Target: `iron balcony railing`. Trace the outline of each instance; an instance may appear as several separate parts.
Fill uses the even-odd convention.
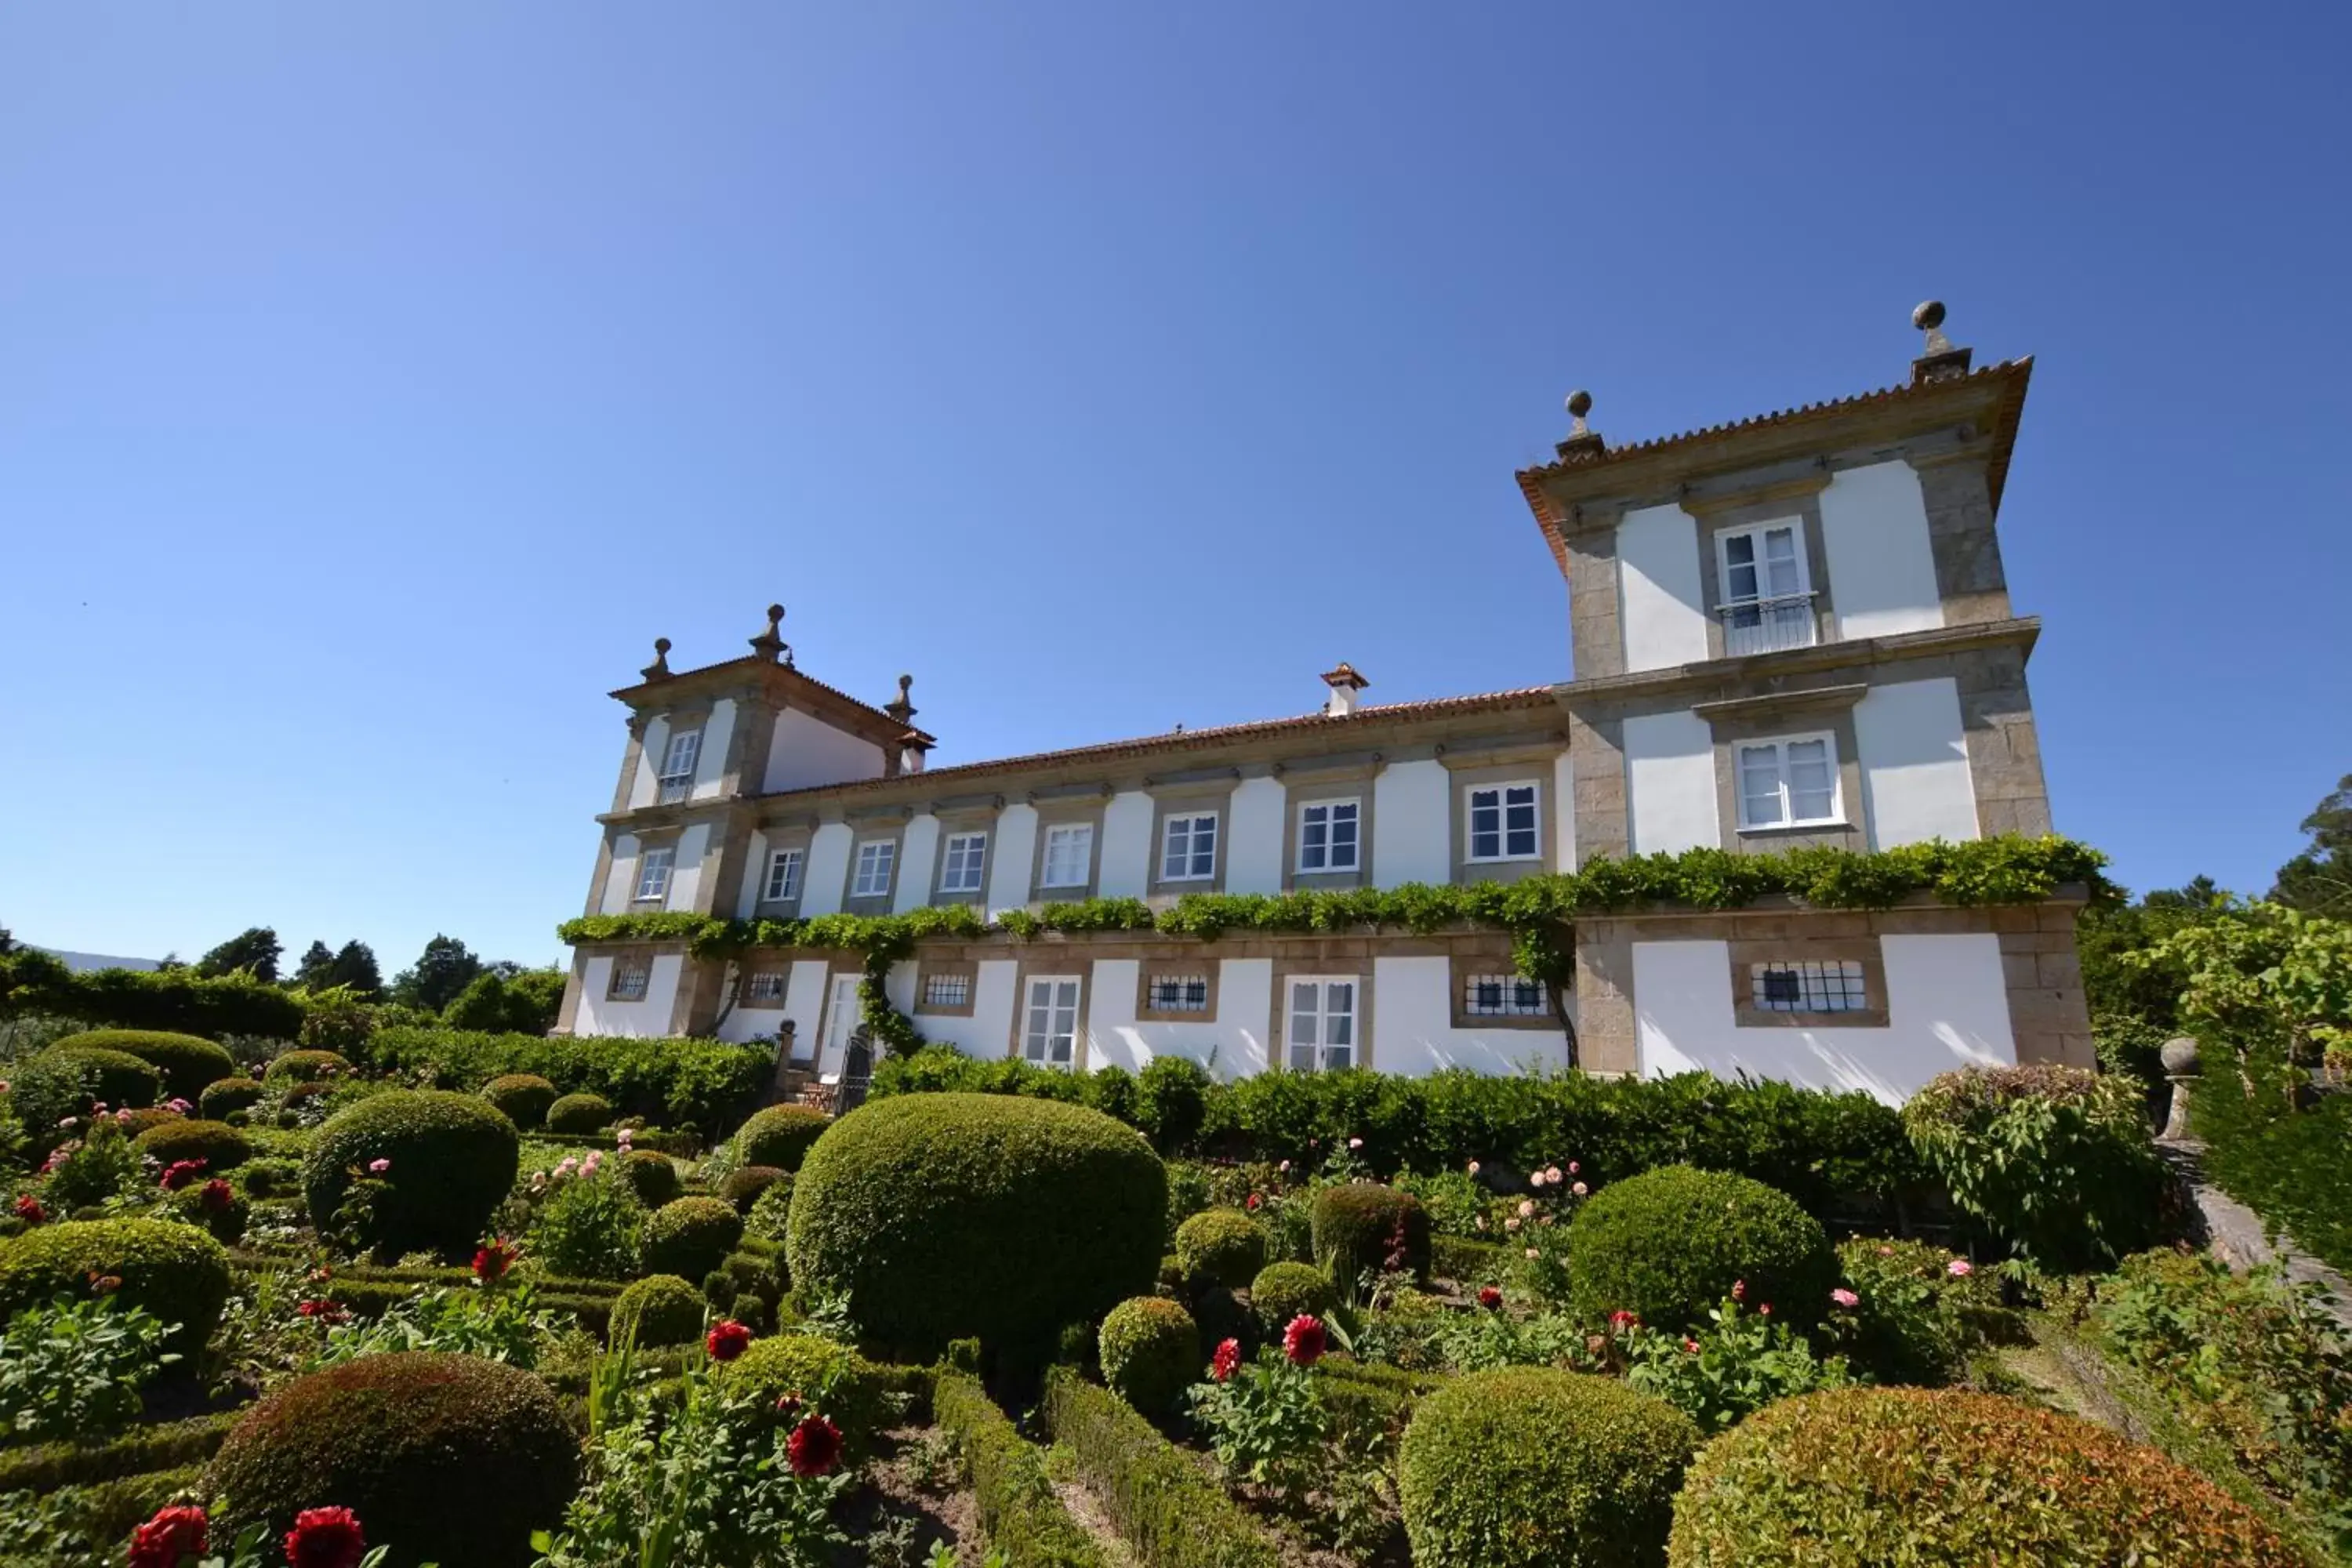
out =
[[[1816,640],[1816,627],[1811,592],[1727,603],[1717,609],[1723,624],[1725,657],[1738,657],[1812,646]]]
[[[681,773],[663,776],[659,779],[658,800],[660,804],[670,804],[687,800],[693,783],[691,774]]]

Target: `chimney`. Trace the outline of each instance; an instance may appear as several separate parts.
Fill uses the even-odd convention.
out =
[[[919,732],[910,729],[899,737],[899,772],[903,774],[919,773],[923,771],[929,743]]]
[[[1358,692],[1368,686],[1370,682],[1343,660],[1333,669],[1323,674],[1321,678],[1330,689],[1322,711],[1327,717],[1342,718],[1353,715],[1358,710]]]
[[[1913,312],[1913,325],[1926,334],[1923,354],[1913,361],[1911,384],[1915,386],[1965,376],[1970,369],[1972,351],[1965,346],[1956,348],[1941,329],[1946,317],[1946,308],[1940,300],[1923,301]]]

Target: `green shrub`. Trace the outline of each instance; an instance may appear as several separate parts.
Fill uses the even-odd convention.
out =
[[[170,1328],[142,1308],[122,1306],[115,1296],[84,1297],[23,1307],[0,1330],[0,1444],[71,1438],[95,1446],[131,1424],[141,1412],[140,1388],[164,1366],[163,1342]]]
[[[597,1093],[611,1102],[622,1116],[639,1116],[668,1125],[693,1122],[708,1134],[733,1122],[770,1083],[773,1065],[772,1049],[707,1039],[606,1037],[550,1037],[526,1033],[491,1033],[437,1027],[396,1026],[378,1029],[368,1047],[375,1065],[411,1076],[428,1072],[440,1088],[471,1088],[500,1075],[524,1073],[542,1076],[566,1091]]]
[[[517,1073],[502,1075],[488,1081],[481,1090],[483,1098],[508,1116],[520,1129],[532,1129],[542,1125],[558,1097],[557,1086],[537,1074]]]
[[[126,1137],[134,1142],[148,1130],[184,1119],[182,1113],[165,1107],[150,1107],[114,1112],[112,1119],[118,1130]]]
[[[244,1036],[291,1039],[302,1029],[305,1004],[290,992],[242,973],[215,978],[201,977],[185,968],[169,971],[99,970],[70,975],[62,992],[46,1003],[59,1014],[121,1027],[182,1032],[212,1040]]]
[[[730,1172],[721,1180],[719,1195],[746,1215],[767,1188],[780,1181],[790,1181],[789,1173],[773,1166],[750,1164]]]
[[[1954,1256],[1942,1247],[1917,1241],[1856,1237],[1837,1247],[1843,1276],[1858,1299],[1852,1310],[1832,1316],[1841,1347],[1880,1383],[1937,1386],[1956,1380],[2001,1316],[1999,1281],[1989,1273],[1955,1276],[1948,1271]]]
[[[2168,1178],[2155,1148],[2141,1089],[2134,1080],[2053,1065],[1967,1069],[1931,1079],[1903,1109],[1904,1122],[1927,1165],[1948,1188],[1956,1205],[2020,1254],[2044,1268],[2061,1270],[2102,1268],[2155,1240]]]
[[[1177,1229],[1174,1247],[1179,1267],[1187,1279],[1236,1288],[1245,1284],[1265,1265],[1267,1240],[1264,1231],[1240,1209],[1208,1209],[1184,1221]]]
[[[2211,1180],[2337,1270],[2352,1272],[2352,1161],[2344,1155],[2352,1145],[2352,1093],[2331,1093],[2307,1108],[2299,1107],[2276,1089],[2282,1075],[2275,1060],[2257,1051],[2251,1068],[2260,1090],[2251,1095],[2208,1066],[2204,1087],[2191,1098],[2191,1117],[2195,1131],[2207,1144],[2206,1167]]]
[[[198,1098],[198,1110],[205,1119],[218,1121],[235,1113],[248,1110],[262,1099],[265,1091],[262,1083],[252,1079],[239,1076],[222,1079],[205,1087]]]
[[[1132,1298],[1111,1310],[1101,1325],[1097,1346],[1105,1384],[1141,1412],[1156,1415],[1171,1411],[1184,1390],[1200,1378],[1203,1361],[1199,1331],[1192,1316],[1178,1303],[1154,1296]]]
[[[82,1080],[97,1100],[112,1110],[146,1108],[156,1104],[162,1091],[161,1071],[142,1058],[123,1052],[94,1047],[61,1050],[54,1049],[35,1059],[64,1059],[87,1069]],[[94,1081],[86,1074],[95,1073]]]
[[[166,1166],[182,1160],[203,1160],[209,1173],[219,1174],[244,1163],[252,1153],[252,1144],[242,1131],[218,1121],[175,1118],[146,1129],[136,1136],[133,1142],[142,1154]]]
[[[62,1222],[40,1226],[0,1244],[0,1322],[28,1306],[46,1303],[59,1295],[87,1296],[92,1276],[121,1279],[116,1296],[125,1307],[142,1307],[163,1324],[178,1326],[165,1348],[186,1356],[201,1350],[217,1323],[230,1290],[230,1261],[224,1247],[194,1226],[163,1221],[122,1218]]]
[[[426,1248],[453,1252],[471,1247],[512,1185],[519,1165],[519,1136],[509,1119],[477,1097],[445,1091],[400,1091],[380,1093],[336,1113],[322,1125],[314,1140],[305,1165],[305,1199],[314,1224],[323,1226],[334,1220],[356,1172],[381,1159],[391,1162],[375,1216],[374,1246],[394,1253]]]
[[[1151,1288],[1168,1201],[1163,1169],[1139,1134],[1097,1112],[1052,1101],[940,1094],[877,1101],[839,1119],[810,1152],[796,1179],[787,1237],[791,1275],[803,1290],[850,1293],[852,1314],[867,1334],[919,1356],[929,1356],[952,1339],[974,1334],[997,1350],[1043,1357],[1064,1324],[1094,1320],[1121,1300]]]
[[[529,1251],[543,1266],[561,1274],[601,1279],[623,1279],[637,1273],[647,1212],[626,1175],[607,1166],[593,1176],[577,1176],[556,1182],[534,1214],[529,1233]]]
[[[599,1131],[611,1124],[616,1116],[613,1105],[600,1096],[590,1093],[572,1093],[557,1099],[546,1109],[545,1124],[548,1131],[556,1133],[584,1133]]]
[[[734,1146],[738,1160],[745,1166],[768,1166],[796,1173],[809,1150],[832,1121],[822,1111],[806,1106],[784,1104],[768,1107],[751,1117],[735,1136]]]
[[[333,1051],[320,1049],[297,1049],[285,1052],[271,1060],[264,1073],[265,1081],[275,1083],[290,1082],[310,1083],[350,1072],[352,1065],[344,1057]]]
[[[787,1333],[756,1340],[736,1361],[716,1366],[713,1377],[724,1392],[750,1394],[767,1405],[789,1393],[812,1400],[829,1377],[833,1387],[823,1411],[840,1427],[852,1456],[861,1456],[885,1424],[890,1383],[887,1371],[840,1342],[813,1334]]]
[[[1402,1240],[1402,1266],[1418,1278],[1426,1278],[1430,1259],[1431,1234],[1427,1211],[1416,1197],[1398,1190],[1367,1182],[1325,1187],[1315,1194],[1311,1206],[1312,1243],[1318,1261],[1326,1263],[1333,1278],[1352,1283],[1363,1271],[1390,1269]]]
[[[1200,1165],[1186,1162],[1172,1162],[1166,1165],[1169,1192],[1168,1233],[1171,1245],[1177,1228],[1188,1218],[1212,1206],[1213,1200],[1213,1185],[1208,1171]]]
[[[742,1219],[733,1206],[720,1199],[709,1197],[682,1197],[665,1205],[647,1216],[642,1237],[642,1265],[648,1273],[672,1273],[689,1279],[699,1279],[719,1267],[742,1236]]]
[[[1108,1558],[1088,1534],[1069,1516],[1049,1477],[1044,1455],[1024,1438],[972,1375],[950,1371],[939,1375],[934,1398],[936,1422],[961,1453],[970,1472],[975,1508],[987,1544],[1024,1568],[1108,1568]]]
[[[793,1183],[789,1179],[769,1186],[761,1193],[745,1219],[745,1236],[761,1239],[782,1247],[788,1239]]]
[[[1046,1375],[1042,1410],[1056,1446],[1067,1449],[1076,1471],[1102,1503],[1114,1527],[1143,1568],[1280,1568],[1283,1557],[1192,1454],[1172,1445],[1139,1412],[1067,1367],[1055,1367]]]
[[[1135,1121],[1163,1154],[1172,1154],[1195,1143],[1205,1122],[1212,1079],[1199,1064],[1183,1057],[1157,1056],[1147,1065],[1139,1079]]]
[[[428,1352],[367,1355],[287,1383],[251,1407],[215,1456],[207,1479],[214,1493],[226,1498],[221,1529],[263,1521],[275,1537],[305,1508],[334,1504],[353,1509],[372,1540],[393,1542],[403,1564],[436,1562],[444,1568],[518,1568],[531,1562],[530,1531],[557,1524],[579,1480],[579,1444],[559,1399],[534,1375],[488,1359]]]
[[[1577,1317],[1594,1323],[1616,1310],[1630,1310],[1654,1330],[1673,1331],[1694,1327],[1743,1280],[1749,1308],[1773,1303],[1792,1325],[1806,1328],[1825,1315],[1837,1276],[1834,1254],[1821,1225],[1786,1194],[1747,1177],[1669,1165],[1612,1184],[1588,1201],[1570,1226],[1569,1246],[1573,1261],[1569,1304]]]
[[[1664,1402],[1636,1392],[1615,1380],[1538,1367],[1509,1367],[1460,1377],[1422,1399],[1399,1447],[1400,1500],[1416,1568],[1625,1568],[1663,1563],[1675,1491],[1700,1438],[1696,1425]]]
[[[635,1342],[640,1349],[691,1343],[702,1336],[705,1320],[704,1298],[688,1280],[671,1274],[651,1274],[622,1289],[611,1311],[608,1332],[614,1344],[619,1344],[634,1330]]]
[[[2305,1561],[2241,1505],[2162,1455],[2088,1423],[1994,1396],[1955,1391],[1855,1388],[1805,1396],[1766,1408],[1711,1443],[1691,1468],[1676,1511],[1669,1559],[1675,1568],[1862,1568],[1889,1563],[2229,1563],[2241,1568],[2301,1568]]]
[[[302,1172],[299,1161],[288,1158],[267,1157],[249,1160],[238,1168],[235,1183],[251,1198],[268,1198],[297,1194],[301,1190]]]
[[[0,1448],[0,1494],[26,1490],[46,1492],[208,1460],[237,1417],[234,1411],[137,1426],[102,1446],[77,1439]]]
[[[1277,1334],[1294,1318],[1302,1314],[1320,1318],[1338,1300],[1330,1279],[1315,1266],[1290,1260],[1270,1264],[1258,1273],[1250,1284],[1251,1305],[1260,1322],[1271,1334]]]
[[[165,1094],[194,1101],[208,1084],[236,1075],[236,1063],[226,1049],[208,1039],[189,1035],[138,1029],[100,1029],[74,1035],[53,1043],[50,1049],[97,1049],[123,1052],[151,1064],[163,1077]]]
[[[681,1182],[675,1163],[668,1155],[653,1150],[634,1150],[619,1159],[620,1172],[640,1201],[649,1208],[657,1208],[680,1195]]]

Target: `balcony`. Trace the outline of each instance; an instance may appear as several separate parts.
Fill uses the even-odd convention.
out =
[[[1741,657],[1813,646],[1817,639],[1811,592],[1725,603],[1717,610],[1723,626],[1725,657]]]
[[[693,781],[692,773],[664,774],[658,779],[657,800],[661,805],[672,804],[687,800],[691,791]]]

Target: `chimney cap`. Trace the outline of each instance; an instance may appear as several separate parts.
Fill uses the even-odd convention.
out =
[[[1554,445],[1556,452],[1562,461],[1591,461],[1606,454],[1607,447],[1602,437],[1590,428],[1586,417],[1592,406],[1592,397],[1589,390],[1580,388],[1571,392],[1565,400],[1565,406],[1571,418],[1571,427],[1568,438]]]
[[[1911,315],[1912,325],[1926,335],[1922,353],[1913,361],[1912,384],[1916,385],[1963,376],[1971,369],[1972,351],[1965,346],[1956,347],[1941,329],[1946,319],[1946,308],[1942,300],[1927,300],[1916,306]]]
[[[1323,674],[1320,678],[1333,689],[1360,689],[1369,686],[1369,680],[1353,668],[1351,665],[1343,660],[1333,669]]]

